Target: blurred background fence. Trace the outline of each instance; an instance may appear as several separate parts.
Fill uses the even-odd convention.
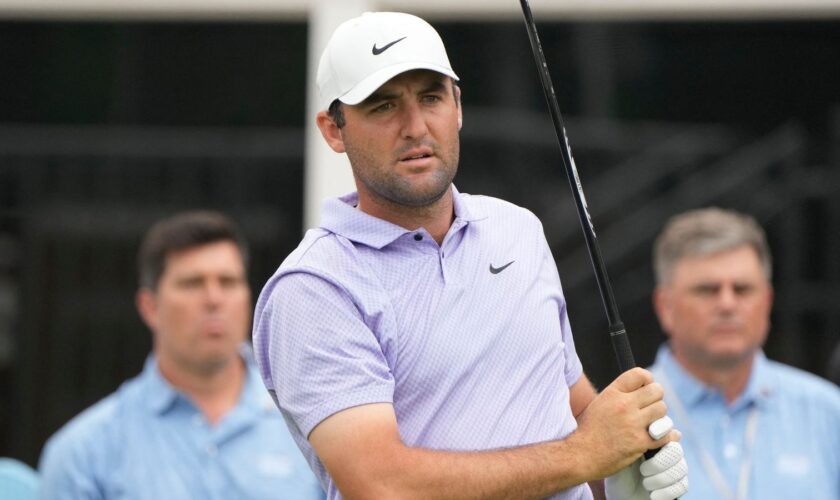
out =
[[[252,246],[251,282],[254,294],[302,235],[306,21],[239,22],[17,21],[0,21],[0,422],[0,455],[18,457],[34,465],[44,440],[65,421],[139,371],[151,342],[133,307],[136,247],[144,230],[158,217],[187,208],[216,208],[230,213],[244,228]],[[776,303],[768,355],[820,375],[840,334],[840,201],[836,193],[840,183],[840,21],[801,19],[766,21],[553,21],[539,24],[578,167],[616,293],[639,363],[648,364],[662,338],[650,305],[652,240],[668,216],[678,211],[713,204],[753,213],[766,226],[775,258]],[[465,95],[461,169],[455,182],[462,191],[500,196],[531,209],[541,218],[560,269],[581,357],[595,383],[603,386],[616,374],[604,317],[521,21],[434,20],[447,43]]]

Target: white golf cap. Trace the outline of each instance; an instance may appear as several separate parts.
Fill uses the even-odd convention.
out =
[[[334,100],[338,99],[342,102],[351,105],[360,103],[382,85],[398,74],[415,69],[428,69],[458,79],[451,67],[443,42],[434,28],[421,18],[409,14],[392,12],[368,12],[343,23],[334,31],[320,59],[316,81],[319,93],[319,109],[327,109]]]

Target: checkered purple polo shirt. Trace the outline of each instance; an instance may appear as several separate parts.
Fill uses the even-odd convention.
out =
[[[288,256],[261,292],[255,312],[254,346],[264,383],[273,394],[297,442],[331,499],[341,498],[306,438],[316,425],[330,415],[357,405],[385,402],[393,404],[402,438],[408,446],[450,450],[485,450],[528,444],[565,437],[577,427],[569,406],[569,389],[583,372],[575,350],[557,270],[539,221],[531,212],[498,199],[461,194],[453,187],[455,219],[440,247],[423,228],[413,232],[356,210],[356,193],[325,202],[321,228],[309,231],[297,249]],[[583,485],[555,496],[567,500],[592,498],[588,486]]]

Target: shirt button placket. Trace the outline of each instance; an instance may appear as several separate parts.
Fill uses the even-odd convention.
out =
[[[220,451],[218,445],[212,441],[208,441],[205,449],[208,460],[206,471],[206,484],[210,491],[215,492],[223,492],[225,487],[225,483],[223,479],[224,475],[222,471],[223,463],[220,459],[219,454]]]

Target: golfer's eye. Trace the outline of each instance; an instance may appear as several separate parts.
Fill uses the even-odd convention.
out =
[[[392,102],[384,102],[384,103],[377,105],[371,109],[371,112],[376,113],[380,113],[388,111],[392,109],[393,109],[394,105]]]
[[[734,293],[739,296],[744,296],[749,294],[755,289],[751,284],[736,284],[733,288]]]
[[[422,102],[427,103],[435,103],[441,100],[440,96],[436,94],[432,94],[430,95],[424,95],[422,98]]]

